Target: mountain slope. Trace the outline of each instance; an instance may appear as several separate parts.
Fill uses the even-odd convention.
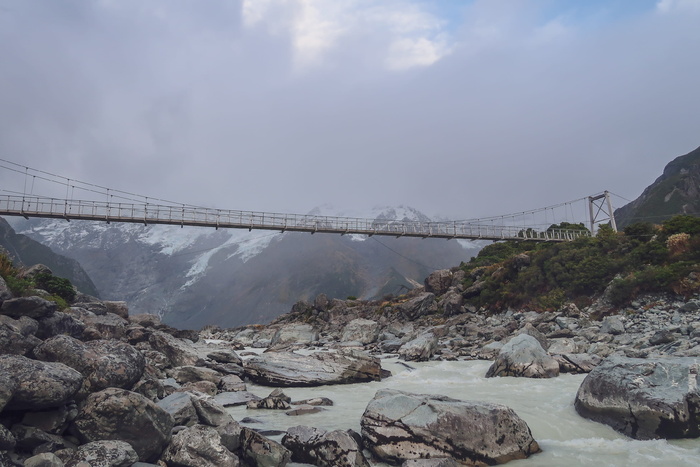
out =
[[[700,214],[700,147],[689,153],[678,157],[666,165],[662,175],[652,184],[646,188],[639,198],[614,211],[618,228],[637,222],[644,222],[659,223],[675,215],[684,214],[696,216]]]
[[[29,266],[40,263],[49,267],[56,276],[67,278],[82,292],[96,297],[98,293],[94,284],[88,275],[78,262],[68,257],[57,254],[48,247],[22,234],[17,234],[5,219],[0,218],[0,246],[6,250],[15,264]]]
[[[288,233],[179,227],[50,220],[20,220],[16,222],[18,230],[79,261],[90,274],[104,299],[127,300],[133,313],[158,313],[166,323],[183,328],[199,328],[209,323],[225,327],[267,322],[287,311],[300,299],[310,300],[323,292],[330,298],[346,298],[350,296],[367,299],[391,293],[400,293],[420,282],[434,269],[450,267],[475,255],[479,248],[467,242],[347,235]],[[379,208],[362,216],[382,220],[427,220],[424,215],[410,208]],[[331,215],[328,206],[311,211],[311,215]]]

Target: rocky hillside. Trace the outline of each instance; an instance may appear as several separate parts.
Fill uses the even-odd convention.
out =
[[[43,264],[47,266],[59,276],[67,278],[83,292],[92,295],[99,296],[96,288],[92,281],[79,262],[71,258],[56,253],[48,247],[25,235],[19,234],[2,218],[0,218],[0,245],[16,265],[26,265]]]
[[[661,176],[652,184],[646,188],[639,198],[614,211],[618,228],[622,228],[632,223],[643,222],[659,223],[675,215],[684,214],[696,216],[700,214],[700,147],[685,155],[677,157],[666,166]]]
[[[309,234],[187,228],[54,220],[19,220],[16,226],[18,231],[81,263],[91,276],[102,298],[127,301],[133,313],[153,313],[162,317],[163,321],[175,327],[197,329],[209,323],[229,327],[252,323],[264,323],[288,311],[298,299],[311,299],[320,293],[336,298],[354,297],[368,299],[402,293],[416,286],[433,270],[448,267],[468,259],[478,251],[477,246],[463,242],[427,241],[418,239],[374,238],[352,235]],[[409,208],[377,210],[362,216],[385,220],[428,220],[423,214]],[[316,208],[310,215],[332,214]]]

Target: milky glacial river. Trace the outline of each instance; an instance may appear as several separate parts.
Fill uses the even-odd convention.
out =
[[[236,420],[251,416],[263,423],[245,425],[259,429],[274,429],[283,430],[296,425],[309,425],[330,430],[351,428],[360,433],[360,419],[368,402],[380,388],[390,388],[417,393],[443,394],[456,399],[495,402],[511,407],[529,426],[543,452],[526,459],[507,463],[512,467],[535,466],[665,466],[700,466],[700,439],[673,441],[658,440],[650,441],[636,441],[619,434],[607,426],[584,419],[577,415],[573,407],[575,394],[585,375],[562,375],[556,378],[540,380],[535,379],[504,377],[485,379],[484,375],[492,362],[478,361],[410,363],[415,369],[409,370],[394,359],[384,359],[381,366],[393,372],[393,376],[380,382],[307,388],[284,388],[284,392],[294,400],[323,396],[333,400],[335,405],[320,413],[300,416],[287,416],[283,411],[261,410],[247,410],[244,406],[231,408],[230,412]],[[248,384],[249,391],[264,398],[274,389]]]

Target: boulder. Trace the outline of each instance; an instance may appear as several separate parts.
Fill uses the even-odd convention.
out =
[[[14,298],[3,301],[0,307],[0,314],[14,318],[18,318],[22,316],[26,316],[37,320],[48,317],[58,309],[56,303],[49,301],[37,296],[32,296],[28,297],[22,297]]]
[[[296,426],[288,429],[281,443],[292,452],[292,461],[311,464],[320,467],[369,467],[369,463],[363,455],[361,446],[358,442],[359,435],[343,430],[328,431],[316,428],[304,426]]]
[[[239,458],[223,445],[220,434],[214,428],[201,425],[195,425],[179,432],[173,436],[172,441],[161,458],[169,465],[180,467],[238,467],[240,463]]]
[[[577,393],[575,400],[575,408],[581,416],[609,425],[616,430],[635,439],[682,438],[695,438],[700,436],[700,397],[697,359],[689,357],[661,358],[653,360],[612,356],[605,360],[586,376]]]
[[[197,424],[199,419],[190,394],[186,392],[176,392],[155,403],[158,406],[170,414],[173,418],[175,425],[190,426]]]
[[[80,372],[85,378],[80,394],[81,399],[91,392],[96,392],[109,387],[131,389],[134,385],[143,375],[145,367],[145,359],[143,354],[127,343],[114,340],[98,340],[85,343],[66,335],[60,335],[48,339],[34,349],[34,354],[39,360],[51,362],[60,362]]]
[[[214,397],[217,402],[224,407],[228,407],[242,405],[246,405],[250,401],[254,400],[258,400],[261,398],[254,394],[247,391],[237,391],[235,392],[223,392],[218,394]]]
[[[381,379],[381,368],[379,359],[362,353],[353,352],[341,353],[317,353],[306,356],[288,352],[267,352],[259,356],[253,357],[244,362],[245,373],[252,381],[262,385],[277,386],[316,386],[332,384],[342,384],[372,381],[377,381]]]
[[[24,467],[64,467],[65,463],[57,456],[53,453],[42,453],[31,457],[27,459],[24,463]],[[0,465],[5,465],[1,463],[2,459],[0,456]]]
[[[206,357],[218,363],[233,363],[238,365],[242,365],[242,360],[234,351],[230,350],[219,350],[208,353]]]
[[[534,440],[526,423],[510,408],[497,404],[456,400],[444,396],[412,394],[400,391],[384,389],[378,391],[367,407],[361,419],[362,434],[366,447],[379,459],[394,464],[410,459],[450,457],[469,465],[491,465],[525,458],[540,451],[538,443]]]
[[[172,416],[154,403],[139,394],[119,388],[109,388],[102,391],[89,395],[85,400],[76,419],[73,424],[73,430],[80,440],[84,443],[106,439],[112,439],[124,441],[130,444],[138,454],[139,460],[148,461],[157,459],[170,440],[174,421]]]
[[[126,334],[126,330],[129,324],[128,321],[113,313],[106,313],[101,315],[95,314],[90,314],[83,317],[82,320],[86,326],[97,331],[97,335],[99,339],[122,339]]]
[[[435,298],[435,294],[427,292],[425,292],[410,300],[399,305],[398,308],[408,319],[412,320],[424,315],[433,314],[438,310],[437,304]]]
[[[12,293],[5,280],[0,275],[0,301],[2,301],[10,299],[13,297]]]
[[[290,409],[290,404],[291,398],[285,395],[280,389],[276,389],[268,396],[262,399],[249,401],[247,404],[247,409],[261,409],[284,410]]]
[[[400,357],[407,361],[427,361],[434,355],[437,349],[438,337],[431,331],[424,332],[414,339],[402,345],[398,351]]]
[[[425,291],[439,296],[444,294],[452,286],[453,274],[449,269],[445,269],[443,270],[438,270],[433,272],[426,277],[424,281]]]
[[[0,354],[28,355],[35,347],[41,343],[41,340],[33,335],[25,335],[20,332],[20,327],[14,324],[19,322],[19,320],[15,320],[7,316],[0,315]]]
[[[76,338],[82,338],[85,328],[85,324],[71,315],[60,311],[56,311],[51,315],[45,318],[41,319],[38,323],[37,337],[43,339],[47,339],[51,337],[64,334]]]
[[[442,311],[445,316],[452,316],[458,314],[462,312],[462,308],[464,301],[463,295],[454,288],[450,288],[444,295],[441,300],[439,305]]]
[[[129,318],[129,312],[127,303],[124,301],[104,301],[106,308],[108,313],[114,314],[126,320],[130,319]]]
[[[180,384],[201,381],[209,381],[217,385],[221,382],[221,376],[217,371],[207,368],[205,368],[188,365],[174,368],[168,371],[168,375],[176,380]]]
[[[559,365],[557,361],[546,352],[535,338],[527,334],[519,334],[504,345],[496,359],[487,372],[485,377],[506,376],[511,376],[535,378],[545,378],[554,377],[559,375]]]
[[[13,374],[3,371],[6,367],[2,366],[2,362],[0,359],[0,412],[2,412],[7,403],[11,400],[16,390],[19,385],[19,381],[17,379]]]
[[[318,341],[318,331],[308,324],[303,323],[285,324],[277,330],[270,343],[270,347],[274,349],[281,349],[293,345],[297,345],[304,346],[312,343]]]
[[[243,427],[240,435],[242,459],[258,467],[284,467],[289,463],[291,456],[291,452],[281,444],[267,438],[253,430]]]
[[[232,417],[221,404],[212,397],[198,392],[192,392],[191,395],[193,404],[197,413],[198,418],[201,424],[215,427],[224,425],[233,420]]]
[[[615,335],[621,334],[625,332],[625,327],[622,321],[619,316],[608,316],[603,319],[600,330],[600,333],[605,333]]]
[[[84,378],[79,372],[61,363],[47,362],[32,360],[22,356],[8,355],[0,355],[0,375],[11,375],[17,383],[12,393],[12,398],[6,403],[5,410],[38,410],[62,406],[74,397],[82,385]],[[0,401],[6,397],[0,389]]]
[[[219,387],[220,392],[227,392],[246,391],[247,389],[246,383],[237,375],[227,375],[222,377],[220,382]]]
[[[4,426],[0,423],[0,451],[9,451],[14,449],[16,445],[16,440],[13,434]]]
[[[115,440],[100,440],[81,445],[65,465],[67,467],[82,467],[88,465],[91,467],[131,467],[134,463],[138,461],[138,456],[130,444],[123,441]]]
[[[570,373],[575,374],[588,373],[594,369],[602,360],[599,356],[592,354],[581,353],[579,354],[565,354],[553,355],[553,358],[559,363],[560,373]]]
[[[149,338],[149,343],[152,349],[164,354],[167,358],[171,366],[175,367],[182,366],[196,365],[200,359],[198,354],[193,346],[182,340],[177,339],[171,335],[161,331],[154,331]]]
[[[341,338],[341,342],[357,342],[362,345],[366,345],[375,342],[379,335],[379,327],[377,322],[361,318],[357,318],[348,323],[343,330]]]

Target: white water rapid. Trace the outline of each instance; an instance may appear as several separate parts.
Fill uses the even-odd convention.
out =
[[[249,416],[262,423],[244,424],[252,428],[270,430],[284,430],[295,425],[307,425],[330,430],[351,428],[360,433],[360,419],[368,402],[379,388],[391,388],[416,393],[442,394],[457,399],[495,402],[510,407],[527,422],[542,451],[526,460],[512,461],[506,465],[514,467],[535,466],[634,466],[695,467],[700,464],[700,439],[636,441],[619,434],[607,426],[584,419],[575,412],[573,403],[576,392],[585,375],[566,375],[544,380],[524,378],[502,377],[485,379],[484,375],[491,363],[487,361],[469,361],[410,363],[416,369],[410,370],[395,359],[384,359],[381,366],[393,372],[393,376],[380,382],[307,388],[283,388],[285,394],[296,400],[318,397],[329,397],[335,405],[320,413],[298,416],[287,416],[284,411],[262,410],[247,410],[245,406],[228,409],[237,421]],[[262,397],[269,395],[273,388],[248,384],[248,390]]]

